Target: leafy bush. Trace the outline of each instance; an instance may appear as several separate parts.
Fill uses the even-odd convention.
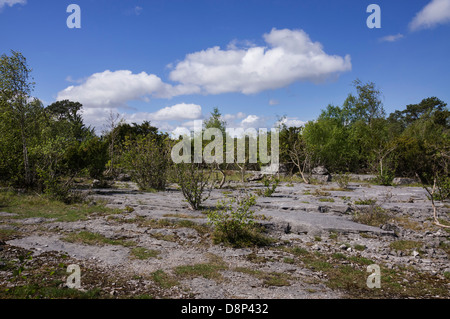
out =
[[[158,190],[164,190],[167,182],[170,159],[170,143],[166,137],[158,135],[148,135],[145,137],[140,137],[135,140],[128,140],[125,144],[125,150],[120,161],[130,174],[132,179],[137,183],[140,189],[145,190],[155,189]]]
[[[223,243],[236,248],[254,246],[264,246],[270,244],[271,240],[262,234],[261,229],[255,223],[254,211],[250,208],[256,204],[256,197],[253,195],[247,195],[244,197],[239,199],[233,198],[226,200],[220,201],[216,210],[208,212],[208,216],[209,224],[215,227],[213,238],[214,243]]]
[[[280,180],[276,178],[271,178],[273,177],[267,178],[265,177],[263,181],[265,188],[264,190],[258,190],[257,194],[260,196],[266,197],[270,197],[276,190],[276,189],[280,182]]]
[[[435,200],[439,200],[441,201],[450,199],[450,177],[446,176],[440,176],[436,178],[436,188],[437,192],[433,195]]]
[[[392,186],[392,183],[395,177],[395,175],[393,171],[389,169],[385,169],[381,172],[379,172],[379,173],[375,179],[375,183],[376,183],[383,186]]]
[[[7,190],[0,189],[0,208],[5,207],[7,207],[11,202],[14,195],[14,192],[10,189],[5,189]]]
[[[193,210],[199,210],[203,201],[209,198],[211,192],[214,185],[214,182],[210,180],[213,170],[212,166],[204,163],[195,163],[183,163],[175,164],[174,167],[175,179],[179,186],[187,202]]]
[[[347,189],[350,182],[350,174],[348,173],[339,173],[334,176],[333,175],[333,180],[335,180],[340,188],[343,189]]]
[[[372,226],[377,227],[386,223],[391,219],[391,215],[385,210],[381,207],[374,203],[366,207],[362,207],[358,209],[353,216],[353,220],[359,223]]]

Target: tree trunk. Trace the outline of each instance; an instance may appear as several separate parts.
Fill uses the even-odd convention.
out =
[[[25,133],[24,129],[25,130],[23,122],[21,121],[21,132],[23,151],[24,162],[25,180],[25,186],[27,187],[31,186],[32,182],[31,180],[31,176],[29,164],[28,150],[26,137]]]
[[[219,189],[222,189],[223,185],[224,185],[226,180],[226,176],[224,172],[220,167],[220,165],[218,168],[220,173],[222,174],[222,178],[220,183],[219,185]]]

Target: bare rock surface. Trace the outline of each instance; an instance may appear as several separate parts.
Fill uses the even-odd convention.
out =
[[[296,248],[324,256],[345,256],[346,260],[353,258],[365,258],[388,268],[403,267],[412,267],[442,279],[450,267],[448,257],[449,233],[434,227],[431,220],[432,212],[424,190],[418,187],[386,187],[367,184],[361,178],[360,182],[350,184],[347,189],[341,189],[334,183],[315,185],[282,183],[271,197],[259,197],[254,209],[260,223],[264,225],[269,235],[275,239],[275,244],[269,247],[251,248],[234,248],[213,244],[210,237],[193,227],[175,222],[188,221],[194,225],[207,226],[207,219],[204,212],[190,210],[181,193],[176,187],[170,187],[165,192],[151,193],[141,192],[131,183],[122,182],[119,188],[93,190],[89,197],[92,202],[101,201],[113,208],[119,208],[121,213],[111,216],[95,216],[75,222],[60,222],[49,219],[14,220],[15,227],[27,227],[28,234],[9,241],[5,245],[31,250],[36,257],[49,252],[63,253],[82,263],[88,261],[107,271],[114,269],[129,277],[144,276],[146,285],[153,282],[151,274],[161,271],[176,281],[163,296],[174,298],[302,298],[345,298],[344,292],[326,285],[328,279],[322,271],[309,265],[294,253]],[[365,225],[355,220],[355,212],[372,209],[375,205],[390,215],[390,220],[378,225]],[[242,187],[231,187],[221,190],[215,189],[204,204],[205,208],[213,208],[218,200],[242,194]],[[110,241],[99,244],[91,244],[67,241],[67,235],[85,232],[97,234]],[[155,252],[154,256],[146,258],[137,258],[134,251],[136,247]],[[438,203],[440,215],[444,220],[449,220],[449,211],[447,203]],[[264,187],[260,182],[245,183],[245,192],[252,192]],[[396,249],[392,242],[416,242],[412,249]],[[15,216],[1,212],[2,227],[9,226]],[[208,273],[195,273],[196,265],[208,265]],[[181,269],[193,271],[188,275],[181,275]],[[166,224],[156,224],[160,220],[173,222]]]

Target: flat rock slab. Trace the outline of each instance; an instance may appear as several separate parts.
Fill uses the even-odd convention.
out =
[[[272,217],[269,223],[278,229],[282,229],[294,233],[302,233],[319,234],[325,232],[352,233],[367,232],[379,235],[394,235],[394,231],[386,231],[379,228],[357,223],[343,217],[329,214],[317,213],[302,211],[292,211],[288,212],[269,210],[264,210],[259,213],[261,213],[268,217]]]
[[[8,245],[24,248],[25,249],[34,250],[36,254],[40,254],[42,252],[47,252],[54,251],[67,253],[70,257],[86,259],[95,259],[96,261],[103,262],[109,265],[118,265],[122,264],[128,260],[129,249],[121,246],[91,246],[65,242],[60,240],[57,236],[48,237],[44,236],[31,236],[13,240],[7,242]]]
[[[258,197],[255,211],[256,215],[264,215],[271,218],[268,224],[269,228],[280,230],[289,230],[294,233],[319,233],[332,231],[342,233],[351,233],[366,232],[381,235],[394,235],[394,231],[387,231],[380,228],[357,223],[351,220],[348,212],[349,206],[341,197],[349,198],[353,201],[362,199],[379,198],[389,195],[397,199],[394,203],[388,202],[378,204],[402,210],[429,210],[423,203],[410,203],[406,201],[413,197],[421,200],[425,198],[423,189],[417,188],[401,188],[373,186],[369,188],[355,186],[354,191],[330,191],[326,189],[332,185],[312,185],[298,184],[293,187],[280,186],[272,197]],[[152,218],[163,218],[169,214],[179,213],[194,217],[203,217],[188,209],[179,190],[172,189],[166,192],[148,193],[129,190],[111,190],[98,191],[94,197],[107,200],[111,206],[116,207],[132,206],[136,214]],[[228,190],[213,190],[209,199],[203,203],[206,207],[214,207],[219,199],[224,199],[224,193]],[[330,194],[322,197],[333,197],[333,202],[320,201],[321,196],[309,195],[319,188]],[[248,184],[248,190],[253,191],[263,186],[257,183]],[[190,220],[199,223],[206,223],[206,215],[202,218]],[[239,191],[233,190],[231,197],[239,196]],[[308,190],[308,195],[304,194]]]

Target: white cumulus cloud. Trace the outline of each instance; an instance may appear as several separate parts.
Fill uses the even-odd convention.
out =
[[[450,22],[450,0],[433,0],[429,3],[419,12],[416,15],[409,25],[410,30],[415,31],[421,29],[433,28],[439,24],[444,24]]]
[[[57,101],[66,99],[80,102],[87,108],[117,108],[126,107],[129,101],[141,100],[146,101],[150,98],[170,98],[175,96],[197,94],[216,94],[234,92],[240,92],[244,94],[252,94],[267,90],[284,87],[298,81],[320,82],[332,75],[351,70],[350,56],[343,57],[326,54],[319,42],[312,42],[308,35],[302,30],[272,29],[270,33],[264,35],[266,47],[250,45],[244,41],[245,47],[238,48],[235,41],[225,50],[215,47],[202,51],[188,54],[184,60],[171,67],[169,78],[176,83],[172,84],[165,83],[156,75],[143,72],[136,74],[128,70],[106,71],[93,74],[77,82],[70,77],[66,78],[74,84],[57,93]],[[272,106],[277,101],[271,101]]]
[[[273,28],[270,33],[263,35],[267,46],[263,47],[259,46],[240,49],[235,46],[229,46],[225,51],[216,46],[199,52],[188,54],[184,60],[178,63],[170,73],[170,79],[179,83],[183,86],[189,86],[191,90],[196,87],[204,94],[216,94],[234,92],[249,94],[257,93],[265,90],[281,88],[298,81],[320,82],[334,74],[351,70],[351,60],[349,55],[342,57],[325,53],[320,42],[313,42],[303,30],[291,30],[287,29],[279,30]]]
[[[171,95],[170,91],[172,87],[170,85],[163,83],[161,79],[155,75],[143,72],[138,74],[134,74],[128,70],[111,71],[107,70],[101,73],[96,73],[92,75],[80,85],[76,86],[70,86],[58,93],[57,100],[64,100],[66,99],[81,102],[86,108],[99,107],[124,107],[128,101],[137,100],[146,100],[149,96],[158,97],[168,97]]]
[[[381,43],[382,42],[394,42],[399,40],[404,37],[404,35],[399,33],[400,34],[392,35],[385,36],[379,39]]]
[[[16,4],[19,4],[24,5],[28,2],[25,0],[0,0],[0,9],[1,9],[6,6],[12,7],[13,6]]]
[[[202,109],[200,105],[192,104],[180,103],[182,104],[177,104],[172,106],[161,109],[154,113],[151,113],[150,116],[151,119],[156,121],[179,120],[193,120],[198,119],[202,117]]]
[[[305,125],[306,123],[306,122],[301,120],[296,117],[285,117],[276,123],[277,126],[281,124],[283,124],[287,126],[288,127],[300,127]]]
[[[275,106],[279,104],[279,101],[275,99],[270,99],[269,101],[269,105],[271,106]]]
[[[148,121],[160,129],[166,131],[171,131],[178,125],[181,127],[192,127],[195,120],[203,118],[202,109],[201,105],[181,103],[168,107],[166,107],[155,112],[144,112],[126,113],[122,112],[117,108],[99,108],[101,107],[87,108],[83,107],[83,119],[86,124],[96,129],[96,132],[101,133],[101,130],[104,129],[108,122],[108,118],[111,112],[114,114],[119,114],[119,116],[125,123],[141,123],[144,121]]]

